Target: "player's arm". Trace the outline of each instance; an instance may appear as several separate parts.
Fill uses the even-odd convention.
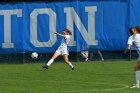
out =
[[[65,35],[55,32],[54,34],[58,34],[57,35],[62,37],[65,38],[66,38]]]
[[[128,38],[127,47],[124,52],[126,54],[128,54],[130,51],[131,47],[133,43],[133,37],[131,36]]]
[[[125,54],[129,53],[131,46],[131,44],[128,44],[127,47],[124,52]]]

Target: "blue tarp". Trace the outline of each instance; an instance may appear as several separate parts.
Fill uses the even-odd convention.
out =
[[[140,16],[139,7],[140,1],[138,0],[98,0],[92,1],[88,1],[82,1],[60,2],[32,2],[28,3],[22,2],[24,3],[1,4],[0,11],[0,53],[17,53],[30,52],[34,51],[42,53],[47,53],[54,52],[60,44],[62,38],[53,34],[55,32],[63,33],[63,29],[67,28],[71,30],[73,34],[71,37],[71,41],[69,47],[71,52],[78,52],[87,48],[88,45],[90,51],[101,50],[124,50],[127,44],[127,40],[129,35],[128,32],[129,27],[137,25],[140,25]]]

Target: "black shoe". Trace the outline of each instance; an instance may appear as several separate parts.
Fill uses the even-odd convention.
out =
[[[44,68],[48,69],[48,66],[46,65],[41,67]]]
[[[72,67],[72,70],[74,70],[74,67]]]

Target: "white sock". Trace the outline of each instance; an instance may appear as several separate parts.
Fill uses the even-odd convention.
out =
[[[68,65],[73,68],[74,67],[70,61],[68,64]]]
[[[136,71],[136,84],[140,85],[140,71]]]
[[[52,60],[51,58],[46,65],[49,66],[54,62],[53,58]]]

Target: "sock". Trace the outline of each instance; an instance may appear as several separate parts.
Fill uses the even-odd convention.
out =
[[[68,65],[73,68],[74,67],[70,61],[68,64]]]
[[[52,60],[51,58],[46,65],[49,66],[54,62],[53,58]]]
[[[136,84],[140,85],[140,71],[136,71]]]

